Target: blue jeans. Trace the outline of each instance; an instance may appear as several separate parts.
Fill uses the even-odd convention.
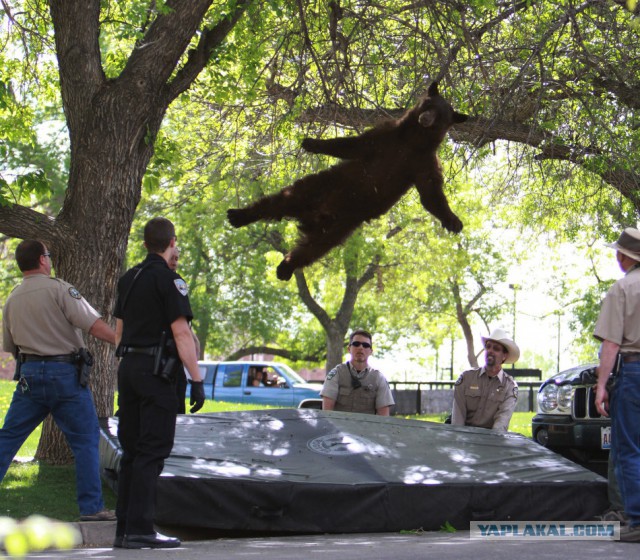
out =
[[[0,481],[3,479],[14,457],[26,439],[46,417],[50,413],[58,426],[64,434],[75,458],[77,499],[81,515],[89,515],[101,511],[104,507],[102,496],[98,447],[99,443],[99,425],[91,393],[88,388],[83,388],[79,385],[77,371],[74,365],[68,363],[35,361],[23,363],[21,373],[28,385],[28,390],[23,392],[21,384],[17,386],[0,432]]]
[[[611,404],[612,453],[618,483],[623,500],[625,512],[629,519],[629,525],[634,526],[640,525],[640,362],[624,363],[616,379]]]

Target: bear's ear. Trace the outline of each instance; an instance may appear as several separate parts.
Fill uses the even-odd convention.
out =
[[[453,113],[453,117],[452,122],[455,123],[461,123],[466,121],[469,117],[468,115],[462,114],[454,111]]]
[[[437,118],[437,112],[433,109],[428,109],[419,115],[418,120],[419,124],[426,128],[432,127],[435,122]]]
[[[438,90],[438,82],[435,81],[429,86],[428,91],[428,95],[431,96],[439,95]]]

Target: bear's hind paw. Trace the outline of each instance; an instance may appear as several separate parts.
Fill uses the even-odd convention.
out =
[[[318,149],[318,142],[316,139],[310,138],[305,138],[302,140],[301,147],[306,151],[312,153],[316,153]]]
[[[248,224],[252,221],[248,216],[246,210],[242,209],[228,209],[227,212],[227,217],[229,222],[232,226],[237,228],[244,226]]]

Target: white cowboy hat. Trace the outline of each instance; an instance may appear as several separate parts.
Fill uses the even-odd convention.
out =
[[[627,227],[620,235],[617,241],[613,243],[606,243],[605,246],[612,248],[635,260],[640,261],[640,231],[635,228]]]
[[[486,337],[481,337],[484,345],[489,340],[497,342],[506,348],[508,353],[504,363],[509,364],[515,363],[519,359],[520,353],[519,348],[513,340],[509,338],[507,333],[502,329],[496,328]]]

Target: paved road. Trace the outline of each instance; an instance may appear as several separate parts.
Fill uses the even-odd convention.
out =
[[[640,545],[608,541],[540,541],[534,542],[479,541],[470,539],[468,531],[460,531],[453,534],[433,532],[418,534],[393,534],[389,533],[246,538],[223,538],[205,541],[185,541],[180,549],[136,551],[106,548],[86,548],[69,551],[47,552],[29,555],[29,559],[71,560],[78,559],[107,560],[111,559],[162,560],[213,560],[217,559],[232,560],[247,559],[270,560],[311,560],[315,558],[347,560],[418,560],[422,559],[455,560],[470,558],[474,560],[500,560],[504,558],[516,558],[520,560],[627,560],[638,556]]]

